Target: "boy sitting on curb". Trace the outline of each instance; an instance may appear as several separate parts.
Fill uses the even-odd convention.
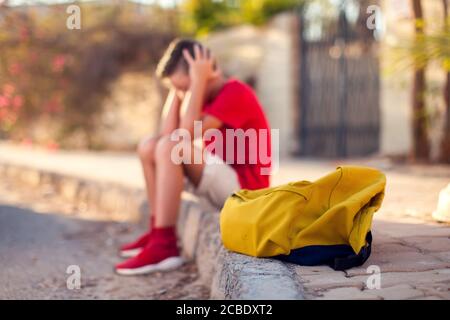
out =
[[[157,75],[169,84],[170,90],[164,106],[162,127],[158,136],[143,140],[137,148],[142,165],[151,215],[150,231],[132,243],[125,245],[121,248],[121,255],[131,258],[115,266],[116,272],[123,275],[135,275],[178,268],[183,262],[178,249],[175,228],[185,179],[186,177],[198,196],[205,197],[220,209],[229,195],[240,189],[256,189],[268,187],[271,162],[270,134],[268,121],[256,96],[250,87],[235,79],[226,79],[222,74],[209,50],[196,41],[184,39],[172,42],[158,65]],[[204,150],[193,145],[195,125],[201,123]],[[180,149],[180,142],[173,138],[178,131],[191,138],[182,142],[181,152],[173,152]],[[235,146],[235,138],[243,132],[244,136]],[[215,132],[214,139],[207,139],[207,132]],[[233,131],[237,135],[229,135]]]

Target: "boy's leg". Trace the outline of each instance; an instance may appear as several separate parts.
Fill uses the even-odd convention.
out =
[[[183,164],[177,164],[171,157],[173,148],[177,143],[170,140],[169,137],[162,137],[157,144],[155,152],[155,163],[154,170],[156,181],[155,187],[156,195],[154,209],[154,214],[156,219],[152,237],[147,244],[137,256],[122,263],[116,266],[116,270],[119,274],[128,275],[133,275],[172,269],[180,266],[183,262],[178,250],[175,226],[177,221],[181,195],[184,185],[184,179],[185,173],[192,181],[194,185],[199,182],[204,168],[204,164],[190,164],[192,159],[184,159]],[[192,151],[202,152],[191,145],[187,145]]]
[[[156,194],[156,158],[155,156],[158,143],[161,137],[148,137],[141,141],[138,147],[138,153],[141,163],[143,171],[149,205],[150,213],[155,212]],[[195,186],[199,184],[204,166],[203,164],[196,164],[185,161],[183,167],[184,173]],[[164,152],[170,150],[165,150],[166,148],[171,150],[171,146],[176,144],[165,138],[163,138],[167,141],[161,143],[159,150]],[[202,151],[197,148],[192,147],[192,153]],[[161,159],[164,163],[165,156]]]
[[[137,150],[141,163],[143,171],[146,188],[147,198],[149,204],[150,228],[151,230],[154,226],[155,198],[156,198],[155,179],[155,152],[159,137],[149,137],[142,140],[139,144]],[[150,230],[133,242],[125,244],[120,248],[120,256],[127,258],[136,256],[148,242],[150,238]]]
[[[147,199],[149,204],[150,216],[155,210],[155,201],[156,197],[155,182],[155,152],[159,137],[150,137],[146,138],[139,143],[138,149],[138,153],[141,163],[143,171],[145,182],[147,195]]]
[[[196,148],[191,144],[186,145],[185,148],[190,148],[190,154],[182,155],[183,159],[183,164],[178,164],[171,158],[173,147],[180,143],[169,140],[169,137],[163,137],[158,142],[155,155],[156,165],[156,187],[158,191],[156,195],[155,210],[156,214],[155,226],[159,228],[173,226],[176,224],[181,200],[181,196],[184,186],[184,178],[186,175],[194,185],[198,185],[201,178],[204,167],[204,163],[194,164],[194,152],[202,153],[200,149]]]

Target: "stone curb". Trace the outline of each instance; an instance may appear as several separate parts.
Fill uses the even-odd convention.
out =
[[[234,253],[227,250],[221,244],[218,210],[190,194],[184,193],[177,227],[184,256],[196,262],[201,282],[211,286],[211,299],[305,299],[300,279],[293,268],[289,265],[273,259],[258,259]],[[145,191],[119,185],[119,184],[80,178],[28,167],[8,164],[0,162],[0,177],[16,184],[25,184],[32,187],[48,189],[75,205],[79,217],[147,224],[148,220],[147,207],[145,203]]]
[[[285,264],[280,261],[271,259],[259,259],[231,252],[222,247],[219,254],[216,273],[211,288],[211,297],[218,299],[274,300],[302,300],[305,298],[300,279],[289,265]]]
[[[140,213],[140,208],[145,199],[145,192],[137,188],[132,188],[113,183],[85,179],[74,176],[65,175],[57,173],[34,168],[0,162],[0,177],[6,179],[14,184],[24,184],[34,188],[41,188],[43,192],[49,192],[54,193],[73,204],[77,210],[78,216],[82,218],[94,218],[100,220],[109,220],[125,222],[140,222],[143,218]]]

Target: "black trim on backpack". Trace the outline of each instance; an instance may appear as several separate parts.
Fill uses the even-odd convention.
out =
[[[372,236],[371,232],[369,231],[366,236],[366,240],[367,244],[362,248],[358,254],[351,255],[343,258],[335,258],[333,262],[329,266],[337,271],[341,271],[349,269],[355,267],[363,265],[367,260],[371,254]]]
[[[279,255],[274,258],[287,262],[305,266],[326,265],[337,271],[341,271],[360,266],[365,263],[371,254],[372,236],[371,232],[369,231],[366,236],[366,245],[362,248],[358,254],[356,254],[351,246],[347,244],[343,245],[313,245],[291,250],[290,255]]]

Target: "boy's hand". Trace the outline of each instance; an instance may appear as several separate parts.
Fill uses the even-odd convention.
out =
[[[204,84],[208,81],[216,78],[220,76],[220,70],[216,69],[215,71],[215,65],[214,58],[206,47],[200,48],[200,45],[194,45],[194,57],[192,57],[188,50],[184,50],[183,53],[184,56],[189,65],[189,74],[192,82],[194,83],[199,82]]]
[[[185,96],[185,92],[179,91],[180,90],[176,90],[172,89],[176,92],[174,93],[179,101],[182,102]]]

